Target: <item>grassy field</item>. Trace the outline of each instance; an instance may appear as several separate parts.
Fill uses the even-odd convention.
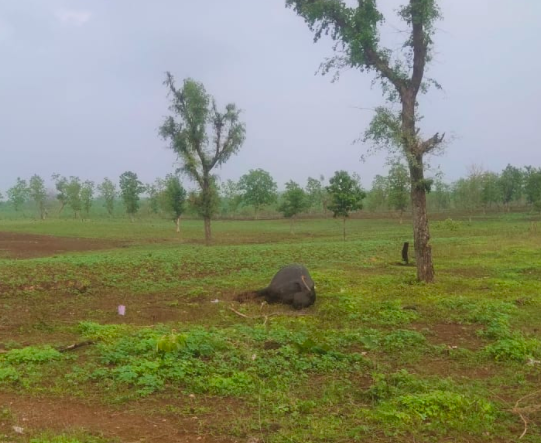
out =
[[[460,221],[439,221],[431,224],[437,280],[432,286],[415,282],[415,267],[399,264],[402,242],[411,240],[411,226],[391,220],[349,220],[347,242],[341,240],[341,223],[331,220],[298,221],[293,235],[286,221],[214,222],[215,246],[204,247],[202,222],[186,221],[177,237],[172,223],[111,221],[0,221],[0,232],[19,232],[22,248],[30,249],[44,239],[24,235],[41,234],[99,240],[99,250],[62,252],[62,246],[40,251],[41,258],[12,259],[15,242],[0,252],[0,441],[45,443],[122,442],[352,442],[513,442],[541,442],[541,232],[527,217],[516,214]],[[305,263],[316,283],[317,305],[300,312],[284,306],[235,301],[238,294],[265,286],[281,265],[295,262]],[[126,316],[118,316],[117,305],[126,305]],[[73,343],[85,343],[77,349],[60,352]]]

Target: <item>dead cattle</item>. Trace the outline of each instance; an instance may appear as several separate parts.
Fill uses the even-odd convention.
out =
[[[315,303],[316,296],[314,283],[307,269],[303,265],[293,264],[282,267],[273,278],[268,287],[257,292],[257,295],[264,297],[268,303],[277,303],[292,304],[295,309],[300,309],[308,307]]]

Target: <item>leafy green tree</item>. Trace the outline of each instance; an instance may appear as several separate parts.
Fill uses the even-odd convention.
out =
[[[147,184],[145,187],[147,193],[149,197],[149,208],[150,212],[154,214],[158,214],[160,206],[159,198],[162,193],[164,189],[164,185],[163,180],[157,178],[153,184]]]
[[[215,214],[218,212],[220,205],[220,197],[216,177],[211,176],[209,182],[209,187],[208,191],[205,195],[199,190],[189,192],[187,200],[188,204],[192,211],[202,217],[206,214]],[[207,245],[210,244],[207,240]]]
[[[526,199],[527,203],[538,207],[541,203],[541,168],[535,168],[531,166],[527,166],[524,170],[524,192]]]
[[[224,207],[224,212],[229,215],[235,214],[242,202],[242,195],[238,183],[230,179],[228,179],[224,184],[223,182],[220,188],[220,193]]]
[[[74,213],[74,217],[78,218],[83,206],[82,201],[81,195],[82,185],[80,179],[77,177],[71,176],[67,182],[65,189],[67,199],[66,204],[71,208]]]
[[[433,205],[437,211],[443,211],[449,209],[451,206],[451,192],[452,194],[451,186],[447,183],[444,182],[442,177],[437,175],[433,183],[432,190],[430,194],[431,200],[433,203]]]
[[[182,185],[178,176],[170,174],[168,174],[164,182],[164,188],[161,192],[161,197],[160,199],[163,211],[172,217],[176,225],[176,232],[180,233],[180,220],[184,210],[187,193]]]
[[[145,188],[142,183],[138,178],[137,174],[128,170],[122,174],[119,179],[120,193],[125,205],[127,214],[129,215],[132,222],[134,221],[134,215],[138,212],[140,205],[140,195],[145,192]]]
[[[277,199],[277,185],[270,174],[266,171],[262,169],[257,169],[255,170],[251,170],[246,174],[241,177],[238,183],[238,187],[241,192],[243,202],[254,207],[256,220],[261,207],[274,203]]]
[[[113,216],[115,200],[117,193],[115,184],[109,179],[105,178],[103,182],[97,187],[101,197],[104,199],[104,205],[106,209],[109,216]]]
[[[364,142],[371,142],[376,149],[381,148],[400,151],[407,161],[410,174],[414,239],[418,280],[433,282],[434,276],[426,202],[426,196],[429,185],[424,176],[424,157],[441,147],[444,137],[437,134],[425,139],[421,138],[418,124],[420,119],[418,95],[427,91],[430,84],[439,86],[435,81],[425,79],[425,70],[433,55],[435,23],[441,16],[437,0],[407,0],[406,4],[396,9],[399,19],[403,21],[407,31],[403,31],[404,41],[400,51],[383,47],[380,37],[380,30],[386,19],[378,8],[376,0],[358,0],[356,7],[343,0],[286,0],[286,4],[302,17],[314,33],[316,41],[325,36],[330,36],[335,42],[334,48],[337,54],[322,65],[322,72],[327,73],[333,70],[356,68],[363,72],[372,72],[381,84],[384,95],[391,106],[377,108],[375,116],[363,138]],[[392,106],[397,103],[401,108],[395,111]]]
[[[19,211],[22,207],[29,197],[29,191],[27,181],[18,177],[16,181],[16,184],[7,191],[8,200],[14,207],[15,211]]]
[[[282,195],[282,201],[280,205],[279,210],[285,218],[289,218],[291,221],[291,232],[293,232],[293,224],[296,219],[297,215],[305,211],[309,206],[309,202],[305,191],[298,184],[293,181],[286,182],[286,190]]]
[[[470,182],[465,178],[461,178],[452,183],[452,197],[454,204],[456,208],[465,210],[469,212],[473,211],[475,203],[475,199],[470,199]]]
[[[89,216],[90,210],[93,203],[94,194],[95,190],[95,185],[93,181],[87,180],[82,184],[80,194],[81,197],[82,207],[87,217]]]
[[[388,178],[380,175],[376,175],[373,181],[371,190],[367,194],[366,208],[373,212],[388,206],[389,189],[389,185]]]
[[[509,163],[506,168],[502,172],[499,179],[499,185],[501,189],[501,200],[508,211],[510,210],[510,204],[514,201],[518,201],[522,196],[524,178],[523,173],[520,169],[512,166]]]
[[[482,207],[482,202],[483,178],[485,174],[481,167],[472,164],[469,168],[467,176],[456,181],[453,186],[453,197],[456,207],[466,211],[469,213],[471,222],[471,217],[474,211]]]
[[[182,165],[181,170],[197,183],[200,191],[198,196],[194,199],[204,220],[206,244],[210,244],[212,238],[211,231],[211,220],[217,209],[217,201],[218,195],[215,179],[210,172],[217,166],[223,165],[231,156],[239,151],[245,140],[245,126],[240,120],[240,110],[233,104],[226,105],[224,113],[219,111],[215,101],[206,91],[202,84],[191,79],[184,80],[183,87],[178,89],[171,74],[168,72],[164,83],[168,89],[170,100],[170,111],[175,115],[167,117],[160,129],[161,136],[170,143],[170,147],[177,155]]]
[[[323,184],[324,182],[324,177],[320,176],[319,180],[308,176],[306,190],[309,208],[314,211],[320,211],[325,209],[324,207],[325,195],[326,191]]]
[[[498,205],[502,200],[500,182],[500,178],[497,173],[489,172],[485,172],[481,177],[481,201],[485,210],[492,207],[494,205]]]
[[[46,216],[46,208],[45,206],[47,197],[47,193],[44,180],[38,175],[33,175],[29,181],[29,196],[35,203],[39,213],[41,219],[44,220]]]
[[[362,209],[363,205],[363,200],[367,194],[362,190],[358,181],[353,178],[345,171],[337,171],[329,181],[330,185],[326,187],[331,197],[331,201],[329,208],[335,218],[341,217],[343,221],[343,234],[344,242],[346,239],[346,220],[349,216],[351,212]]]
[[[59,214],[61,214],[68,201],[67,191],[66,188],[68,184],[68,179],[58,174],[52,174],[52,178],[55,183],[55,186],[57,193],[56,197],[60,204]]]
[[[403,224],[403,212],[407,209],[410,198],[410,182],[408,170],[402,163],[394,163],[389,170],[388,181],[389,196],[388,199],[390,207],[400,213],[400,224]]]

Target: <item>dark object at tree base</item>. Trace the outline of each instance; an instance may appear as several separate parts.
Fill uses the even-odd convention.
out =
[[[402,250],[402,260],[407,266],[409,263],[408,251],[409,249],[409,242],[404,242]]]
[[[268,303],[276,303],[291,304],[296,309],[300,309],[308,307],[315,303],[316,296],[314,283],[307,269],[303,265],[293,264],[282,267],[273,278],[270,284],[267,288],[257,291],[257,295],[265,298]]]

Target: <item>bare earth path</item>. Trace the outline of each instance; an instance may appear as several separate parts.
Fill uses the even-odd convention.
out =
[[[201,424],[199,417],[180,416],[176,414],[161,415],[145,413],[144,408],[153,407],[147,403],[126,405],[127,410],[115,409],[99,405],[90,406],[72,399],[40,398],[35,398],[0,392],[0,409],[8,408],[10,412],[9,418],[0,415],[0,442],[2,434],[13,437],[17,435],[13,430],[13,426],[23,428],[25,434],[47,431],[59,433],[74,431],[83,431],[106,438],[117,439],[124,443],[146,442],[183,443],[231,443],[235,440],[211,436]]]
[[[121,242],[81,238],[63,237],[5,232],[0,232],[0,257],[20,259],[43,257],[54,255],[59,253],[89,251],[93,250],[112,249],[123,245]]]

